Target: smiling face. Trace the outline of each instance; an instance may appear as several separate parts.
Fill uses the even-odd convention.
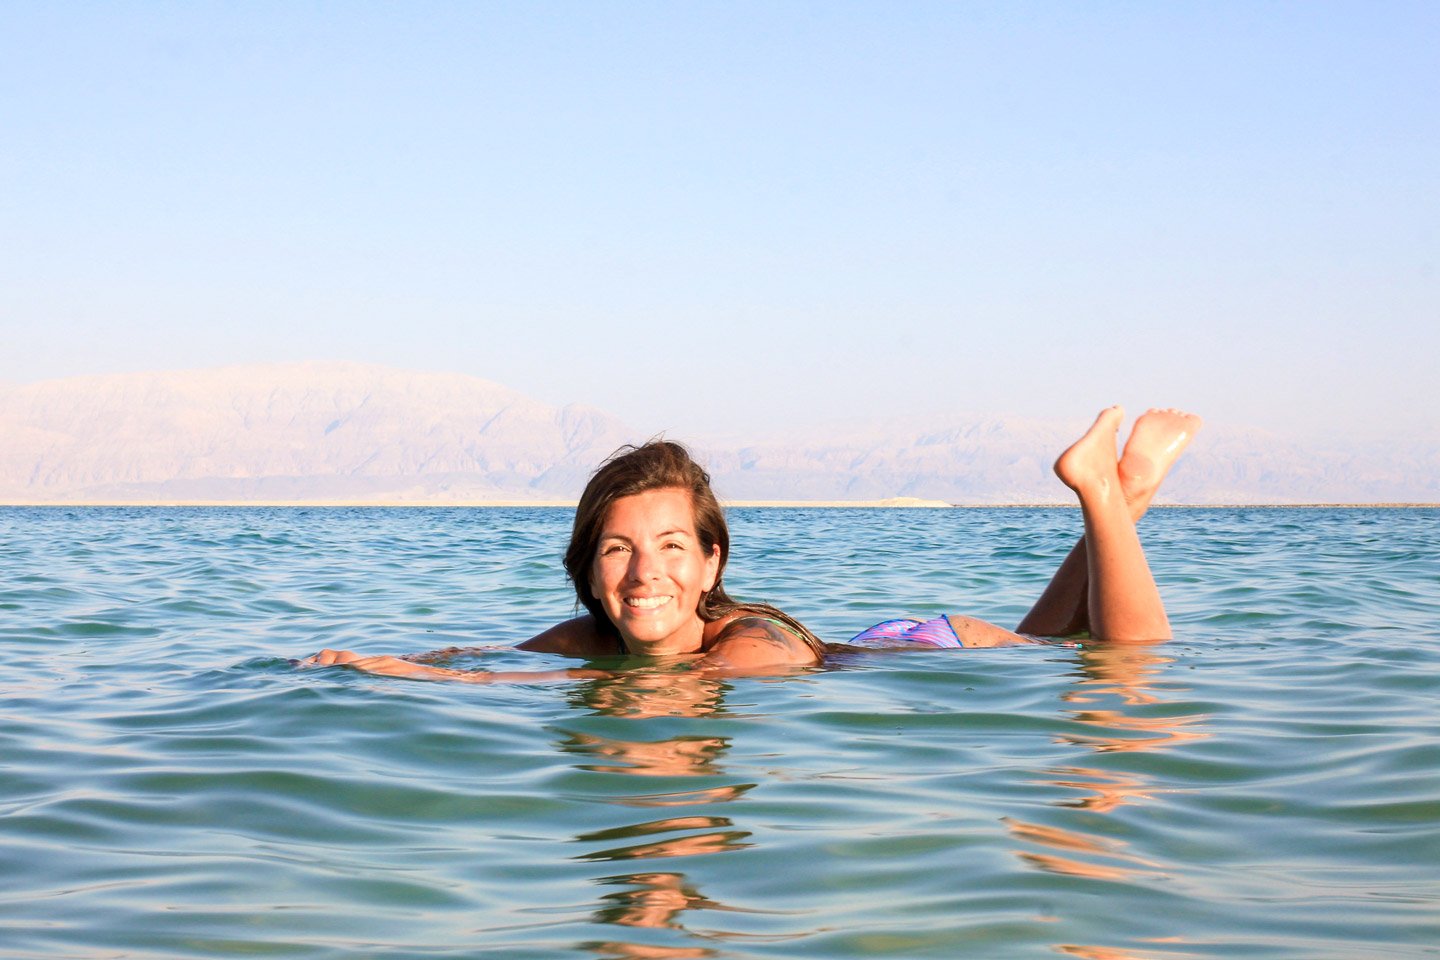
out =
[[[697,535],[689,491],[679,488],[661,488],[617,499],[608,510],[590,572],[590,588],[631,652],[652,655],[691,653],[700,651],[704,625],[696,610],[703,594],[713,588],[719,572],[720,548],[715,544],[706,552]]]

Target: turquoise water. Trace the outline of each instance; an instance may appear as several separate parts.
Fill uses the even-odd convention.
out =
[[[517,641],[573,610],[559,565],[570,513],[544,509],[48,509],[0,509],[0,954],[8,958],[250,957],[743,958],[820,957],[1346,958],[1440,956],[1440,510],[1196,509],[1153,511],[1141,527],[1178,639],[1148,649],[1035,648],[844,655],[819,672],[781,679],[718,682],[679,673],[500,687],[431,684],[292,667],[288,659],[329,646],[387,653]],[[1076,534],[1074,510],[937,510],[735,510],[731,592],[778,603],[833,641],[888,615],[965,612],[1013,625]],[[500,649],[462,661],[520,670],[567,662]]]

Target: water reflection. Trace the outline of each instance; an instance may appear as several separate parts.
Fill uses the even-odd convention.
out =
[[[727,737],[677,736],[667,740],[653,741],[633,741],[576,733],[557,744],[562,752],[593,758],[599,762],[577,764],[579,768],[597,772],[655,776],[714,775],[720,772],[716,761],[730,745]]]
[[[1054,947],[1058,952],[1088,960],[1179,960],[1197,956],[1189,950],[1172,951],[1168,950],[1148,950],[1137,952],[1133,950],[1091,945],[1058,944]],[[1153,941],[1157,943],[1172,943],[1182,948],[1186,943],[1178,938],[1163,938]]]
[[[1167,750],[1210,736],[1202,729],[1209,717],[1168,702],[1185,691],[1166,670],[1175,660],[1152,647],[1098,646],[1082,650],[1075,684],[1060,694],[1061,717],[1074,722],[1055,739],[1096,756],[1095,763],[1056,765],[1040,770],[1039,782],[1061,789],[1064,797],[1051,801],[1051,806],[1114,816],[1128,805],[1152,800],[1171,789],[1143,771],[1145,766],[1126,762],[1126,756]],[[1061,876],[1122,883],[1148,884],[1165,879],[1173,872],[1166,865],[1134,853],[1115,834],[1129,834],[1125,825],[1087,818],[1081,830],[1072,818],[1060,826],[1006,817],[1003,821],[1012,837],[1024,845],[1012,853],[1031,869]],[[1097,945],[1055,944],[1055,951],[1092,960],[1144,960],[1168,954]],[[1183,947],[1180,940],[1154,940]]]
[[[732,852],[751,845],[743,840],[751,835],[745,831],[719,828],[733,827],[732,821],[724,817],[673,817],[672,818],[599,831],[576,836],[577,841],[611,840],[653,835],[658,833],[711,828],[706,832],[612,848],[581,855],[578,859],[615,861]]]
[[[1156,865],[1125,853],[1125,844],[1120,841],[1006,817],[1001,820],[1017,839],[1065,852],[1070,855],[1019,850],[1016,855],[1034,867],[1053,874],[1104,880],[1129,880],[1148,872]],[[1075,855],[1084,855],[1097,859],[1085,860],[1077,859]]]
[[[1059,739],[1101,754],[1156,751],[1209,737],[1200,729],[1210,715],[1165,710],[1165,696],[1187,692],[1170,681],[1162,683],[1163,671],[1175,660],[1149,647],[1116,645],[1088,648],[1080,653],[1081,672],[1073,688],[1060,695],[1063,703],[1074,708],[1061,712],[1086,726],[1085,733],[1063,733]],[[1150,796],[1151,784],[1135,774],[1077,766],[1053,768],[1060,779],[1051,782],[1068,787],[1090,787],[1095,792],[1083,801],[1066,803],[1096,810],[1110,810],[1130,800]]]
[[[605,798],[611,803],[628,806],[655,807],[676,806],[735,801],[757,785],[753,783],[742,783],[698,790],[669,792],[661,794],[638,795]]]
[[[1089,648],[1080,653],[1081,672],[1074,686],[1059,697],[1068,708],[1061,713],[1085,725],[1085,733],[1064,732],[1058,739],[1101,755],[1159,751],[1210,736],[1198,728],[1209,716],[1165,710],[1165,697],[1185,691],[1162,678],[1174,659],[1151,647],[1114,645]],[[1047,768],[1041,781],[1080,794],[1053,801],[1054,806],[1071,807],[1098,813],[1110,813],[1132,802],[1153,799],[1160,790],[1151,778],[1136,771],[1085,765],[1066,765]],[[1075,850],[1074,841],[1081,837],[1101,863],[1048,853],[1019,853],[1029,863],[1050,872],[1095,879],[1125,880],[1158,873],[1158,865],[1133,859],[1122,853],[1119,842],[1090,834],[1065,833],[1043,827],[1026,838],[1047,847]],[[1056,840],[1063,835],[1069,843]]]
[[[1108,812],[1137,799],[1149,799],[1151,795],[1149,779],[1137,775],[1082,766],[1055,766],[1046,771],[1051,775],[1044,782],[1060,787],[1081,792],[1081,796],[1054,801],[1054,805],[1074,807],[1101,812]]]
[[[684,670],[658,670],[650,672],[632,671],[579,684],[569,697],[571,706],[605,716],[636,718],[669,717],[707,717],[724,713],[724,695],[729,687],[725,681]]]
[[[640,820],[576,834],[573,842],[591,849],[573,856],[576,861],[614,863],[737,853],[751,846],[750,832],[738,826],[728,811],[717,812],[714,805],[734,803],[755,787],[755,783],[730,783],[679,790],[608,793],[595,798],[619,808],[691,808],[675,816]],[[695,912],[755,912],[711,899],[686,872],[646,870],[594,878],[593,883],[613,889],[602,896],[590,919],[594,923],[655,931],[662,943],[613,938],[583,944],[583,948],[603,957],[630,960],[654,958],[710,958],[720,954],[695,942],[740,936],[720,931],[696,932],[685,926]],[[637,777],[636,786],[662,778],[689,777],[724,778],[724,756],[732,744],[726,736],[681,733],[657,739],[607,736],[591,732],[569,732],[555,744],[562,753],[572,756],[578,769],[609,776]],[[659,718],[707,718],[725,715],[726,682],[685,672],[630,673],[578,685],[571,695],[571,705],[595,715],[643,721]],[[635,728],[638,735],[652,726],[643,722]]]
[[[1168,681],[1162,682],[1165,668],[1175,661],[1154,648],[1139,646],[1099,646],[1080,651],[1080,672],[1073,687],[1061,694],[1062,715],[1084,725],[1084,732],[1065,731],[1056,739],[1101,754],[1160,751],[1210,736],[1199,729],[1209,715],[1165,710],[1165,697],[1185,691]],[[1054,805],[1106,813],[1137,800],[1153,798],[1157,789],[1151,778],[1134,771],[1086,765],[1066,765],[1047,768],[1041,781],[1068,791],[1080,791],[1081,795],[1054,801]]]
[[[628,926],[677,928],[676,918],[686,910],[730,910],[723,905],[707,898],[687,882],[683,874],[671,872],[646,872],[599,878],[596,883],[630,888],[603,895],[600,899],[604,905],[594,913],[594,920]]]

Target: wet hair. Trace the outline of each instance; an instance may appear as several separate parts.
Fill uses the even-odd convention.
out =
[[[719,546],[719,561],[714,586],[702,595],[696,611],[703,622],[712,622],[737,613],[773,618],[802,638],[818,655],[824,656],[824,644],[798,621],[771,605],[760,603],[740,603],[729,596],[723,586],[723,574],[730,550],[729,532],[724,513],[710,485],[710,477],[680,443],[656,439],[639,446],[624,445],[598,468],[587,483],[577,506],[571,537],[564,556],[564,566],[579,602],[591,613],[601,633],[613,637],[623,650],[623,640],[590,587],[590,574],[611,505],[622,498],[660,489],[681,488],[689,493],[697,539],[706,555]]]

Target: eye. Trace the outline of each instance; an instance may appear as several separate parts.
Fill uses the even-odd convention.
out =
[[[669,541],[664,544],[664,549],[671,550],[684,550],[685,548],[684,544],[678,541]]]
[[[622,553],[627,549],[624,544],[616,543],[612,543],[601,547],[599,553],[601,557],[610,556]]]

